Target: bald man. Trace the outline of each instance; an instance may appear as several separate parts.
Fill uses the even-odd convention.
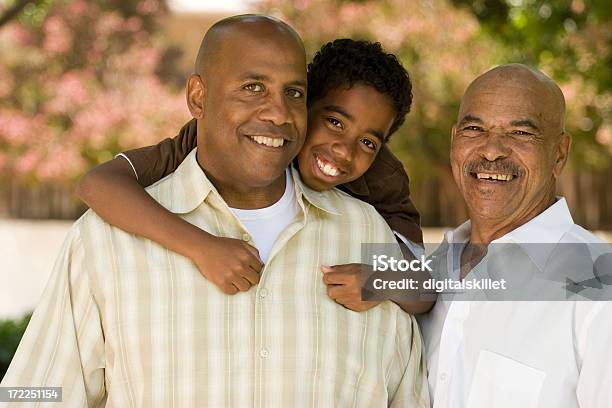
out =
[[[565,102],[559,87],[541,72],[523,65],[511,64],[491,69],[470,84],[462,100],[456,124],[452,129],[451,160],[453,176],[468,207],[469,221],[447,234],[437,253],[435,268],[454,280],[463,281],[505,274],[510,279],[529,270],[537,280],[543,273],[564,284],[567,263],[575,261],[575,256],[564,256],[572,242],[586,245],[587,269],[591,270],[595,261],[591,257],[604,242],[573,222],[565,199],[555,196],[555,185],[569,155],[570,137],[564,128]],[[430,391],[435,407],[540,408],[608,407],[612,398],[612,308],[610,302],[595,302],[585,298],[560,302],[544,301],[546,293],[537,293],[527,301],[477,301],[462,293],[441,296],[431,313],[420,320],[427,349]],[[529,293],[535,280],[525,280],[517,293]]]
[[[236,247],[236,257],[252,261],[251,270],[229,282],[241,290],[229,297],[216,283],[202,277],[193,262],[148,240],[110,226],[90,210],[71,229],[41,301],[34,314],[2,385],[7,387],[26,386],[62,387],[65,406],[160,407],[382,407],[429,406],[421,339],[415,319],[388,301],[361,314],[347,309],[328,298],[319,267],[361,262],[361,243],[366,242],[397,244],[393,234],[374,208],[337,190],[315,192],[303,184],[294,168],[287,168],[303,144],[306,124],[306,64],[302,41],[288,25],[269,17],[248,15],[229,18],[214,25],[204,38],[194,73],[187,84],[187,104],[196,121],[198,149],[191,153],[172,174],[146,189],[153,199],[176,215],[216,236],[230,238]]]

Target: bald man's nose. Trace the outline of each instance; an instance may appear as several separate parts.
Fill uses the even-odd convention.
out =
[[[479,146],[478,150],[478,154],[482,157],[489,161],[494,161],[498,159],[507,157],[511,154],[511,149],[507,146],[507,142],[506,137],[502,132],[488,132],[487,137],[483,139],[483,143]]]
[[[268,121],[277,126],[281,126],[293,122],[294,120],[292,113],[288,105],[284,95],[269,95],[264,103],[259,115],[261,120]]]

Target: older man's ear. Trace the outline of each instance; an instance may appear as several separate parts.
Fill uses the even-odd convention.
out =
[[[205,99],[206,91],[206,87],[201,77],[197,74],[192,74],[188,80],[186,93],[187,103],[189,109],[193,117],[197,119],[203,119],[204,111]]]
[[[554,178],[558,179],[559,178],[568,158],[571,146],[571,142],[572,138],[568,132],[563,132],[559,137],[559,141],[556,148],[556,152],[555,161],[553,169]]]

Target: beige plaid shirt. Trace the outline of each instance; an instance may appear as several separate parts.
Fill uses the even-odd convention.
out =
[[[2,385],[7,386],[63,386],[63,406],[164,407],[425,407],[429,403],[421,339],[415,319],[388,301],[364,313],[352,312],[327,297],[319,266],[359,262],[361,242],[394,242],[393,234],[372,207],[337,190],[321,193],[306,188],[292,169],[298,201],[302,210],[296,221],[280,235],[261,274],[260,283],[249,291],[228,296],[206,280],[189,260],[150,241],[109,226],[90,210],[74,224],[65,242],[49,282]],[[215,235],[251,240],[248,234],[200,169],[193,151],[176,172],[148,188],[148,192],[166,208]]]

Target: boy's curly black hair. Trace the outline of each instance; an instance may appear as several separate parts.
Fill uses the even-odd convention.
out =
[[[403,124],[406,114],[410,111],[412,100],[412,84],[408,73],[398,60],[396,56],[385,52],[380,43],[348,39],[337,39],[324,45],[315,55],[312,61],[308,66],[308,98],[307,103],[309,107],[316,101],[324,96],[331,90],[341,86],[349,87],[357,83],[369,85],[389,97],[396,112],[396,116],[386,140]]]

